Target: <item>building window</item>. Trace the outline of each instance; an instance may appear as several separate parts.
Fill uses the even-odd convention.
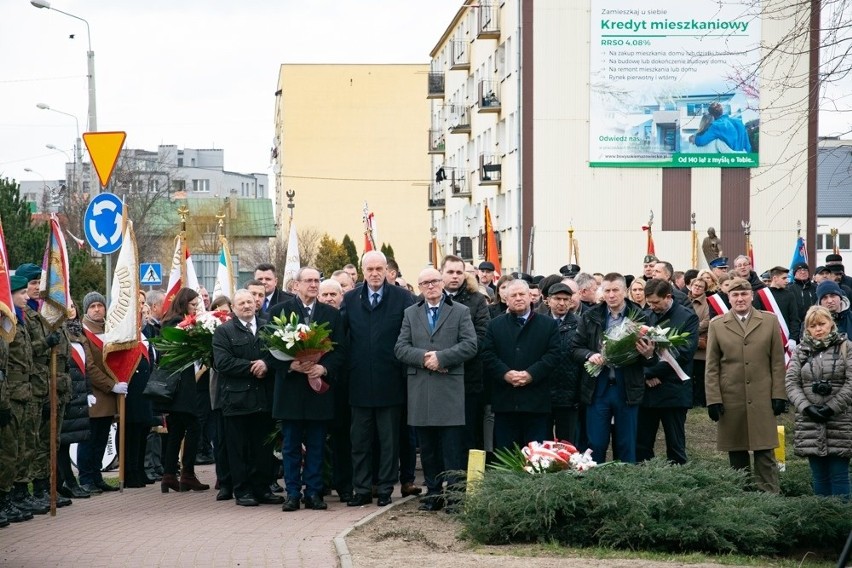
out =
[[[181,179],[172,180],[172,190],[175,192],[184,192],[186,189],[186,181]]]
[[[833,237],[829,234],[817,234],[816,245],[817,250],[833,250]],[[838,250],[850,250],[850,233],[842,233],[837,235]]]
[[[148,188],[149,192],[158,192],[159,190],[159,180],[157,179],[150,179],[148,182]]]
[[[259,184],[258,189],[258,193],[257,197],[262,198],[266,197],[265,196],[264,187],[262,184]]]
[[[210,191],[209,186],[209,179],[192,179],[192,191],[195,192],[205,192],[205,193]]]

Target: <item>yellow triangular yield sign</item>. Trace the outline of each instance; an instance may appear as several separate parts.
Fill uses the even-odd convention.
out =
[[[101,186],[105,188],[108,184],[115,167],[117,160],[126,138],[126,132],[121,131],[119,132],[88,132],[83,134],[83,139],[89,152],[92,163],[97,173]]]

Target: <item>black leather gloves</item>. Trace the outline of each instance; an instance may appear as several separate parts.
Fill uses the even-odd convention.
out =
[[[707,406],[708,415],[713,422],[718,422],[721,416],[724,415],[725,411],[723,404],[719,403],[715,404],[711,404]]]

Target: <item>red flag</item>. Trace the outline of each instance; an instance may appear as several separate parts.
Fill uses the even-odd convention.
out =
[[[749,239],[748,246],[747,256],[749,257],[750,261],[752,267],[755,267],[754,254],[753,247],[751,242]]]
[[[642,226],[643,231],[647,231],[647,235],[646,254],[649,255],[656,255],[655,251],[655,247],[652,233],[652,229],[650,225]]]
[[[2,221],[0,218],[0,336],[7,342],[13,341],[16,330],[16,319],[11,289],[10,277],[8,269],[8,257],[5,242],[6,242],[2,226]]]
[[[375,220],[373,212],[368,212],[367,204],[365,202],[363,212],[364,232],[365,238],[364,251],[365,253],[370,251],[377,250],[375,232]]]
[[[485,223],[485,237],[486,241],[485,254],[485,260],[494,264],[495,270],[495,275],[502,275],[496,236],[492,223],[489,209],[486,204],[484,211]]]
[[[176,246],[173,257],[163,308],[164,314],[168,309],[172,301],[179,290],[183,287],[191,288],[192,290],[199,291],[200,287],[188,248],[184,244],[183,238],[180,234],[175,240]],[[183,277],[184,269],[186,276],[186,283]]]

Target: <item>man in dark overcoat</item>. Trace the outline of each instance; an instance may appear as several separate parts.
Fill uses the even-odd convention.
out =
[[[362,269],[366,284],[345,294],[341,309],[351,354],[348,361],[350,403],[352,407],[352,424],[351,433],[353,468],[353,486],[355,494],[348,504],[353,507],[372,503],[372,486],[373,442],[377,437],[379,454],[377,482],[378,506],[391,504],[391,495],[398,471],[401,416],[406,399],[406,368],[395,356],[394,348],[399,335],[405,309],[414,304],[414,298],[406,289],[386,283],[387,259],[380,251],[369,251],[362,258]]]
[[[285,511],[299,510],[303,485],[305,508],[323,511],[327,506],[323,499],[322,467],[324,460],[326,432],[334,414],[334,393],[326,389],[334,389],[337,376],[345,358],[345,342],[341,316],[337,309],[317,301],[320,282],[320,271],[311,267],[302,267],[296,275],[296,298],[285,302],[270,312],[271,316],[289,320],[294,313],[301,324],[327,324],[334,347],[315,363],[307,361],[277,362],[272,416],[282,424],[284,478],[288,499],[281,508]],[[302,446],[305,450],[303,467]]]

